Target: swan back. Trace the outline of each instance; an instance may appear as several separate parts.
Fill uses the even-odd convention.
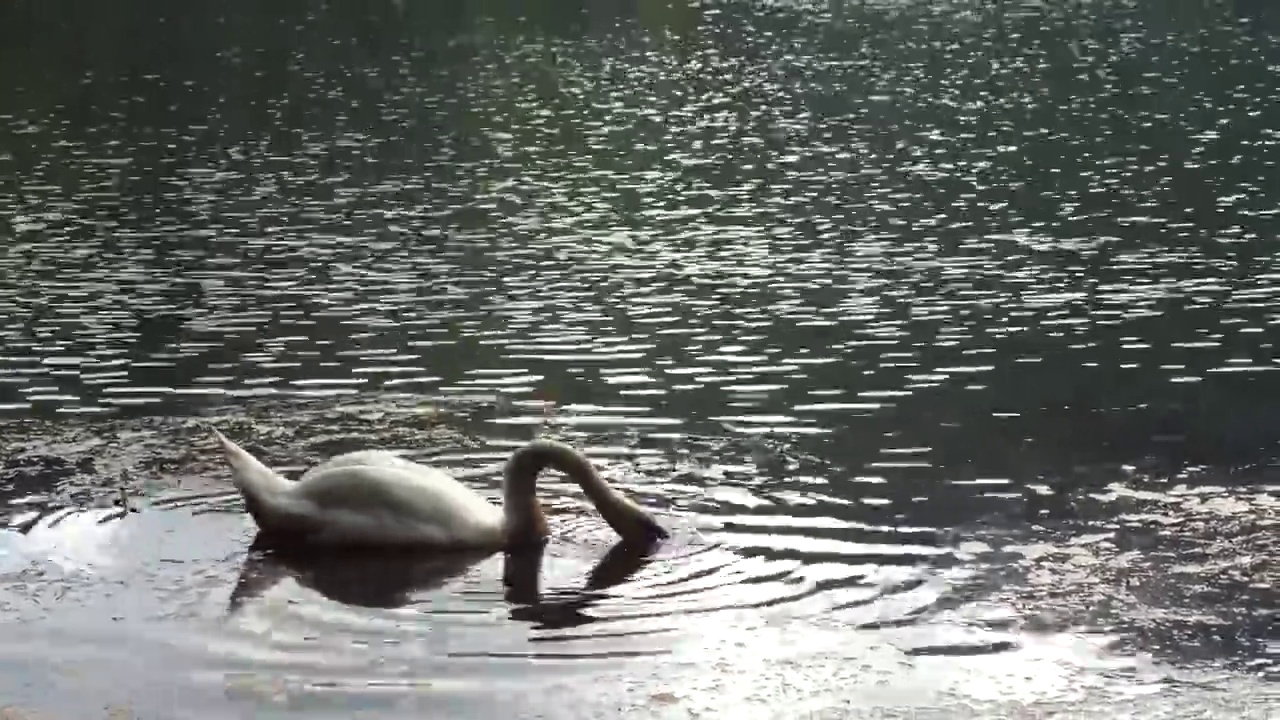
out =
[[[334,456],[311,468],[302,475],[299,482],[305,482],[311,477],[338,468],[356,466],[388,467],[405,469],[411,471],[417,471],[423,469],[430,471],[431,468],[406,459],[394,452],[385,450],[370,449],[350,452]]]
[[[381,451],[370,451],[359,457],[338,457],[308,473],[299,483],[290,512],[319,520],[307,533],[309,543],[350,545],[367,544],[422,544],[444,547],[498,546],[503,540],[503,515],[499,509],[446,473]]]
[[[425,545],[445,547],[501,546],[504,527],[502,511],[446,473],[381,450],[367,450],[338,455],[306,472],[297,482],[291,482],[269,468],[252,455],[214,430],[231,470],[233,480],[257,526],[275,543],[314,545]]]

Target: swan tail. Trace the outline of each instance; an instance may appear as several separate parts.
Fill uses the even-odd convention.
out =
[[[218,441],[231,472],[233,483],[245,499],[247,509],[259,526],[263,525],[264,507],[272,504],[281,492],[288,490],[291,483],[262,463],[251,454],[226,437],[215,428],[211,428],[213,434]]]

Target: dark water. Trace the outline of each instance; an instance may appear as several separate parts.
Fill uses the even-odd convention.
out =
[[[1127,706],[1147,717],[1266,717],[1275,711],[1280,366],[1273,345],[1280,316],[1280,13],[1267,2],[556,2],[21,2],[0,7],[0,481],[11,529],[0,541],[0,706],[49,717],[353,717],[855,717],[916,710],[916,717],[1107,716]],[[590,451],[615,482],[662,514],[677,536],[652,559],[611,554],[609,532],[558,477],[546,479],[556,534],[542,558],[407,558],[299,563],[248,552],[254,533],[200,424],[208,420],[289,473],[334,452],[379,445],[450,468],[493,495],[500,461],[518,442],[548,432]],[[140,513],[112,507],[122,486]]]

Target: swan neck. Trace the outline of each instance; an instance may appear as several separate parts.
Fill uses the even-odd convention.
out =
[[[542,540],[548,535],[548,528],[537,497],[536,486],[538,476],[546,467],[558,470],[574,480],[605,520],[624,540],[649,541],[667,535],[650,515],[606,483],[586,456],[565,444],[540,438],[531,442],[516,451],[508,461],[504,475],[504,510],[509,538],[515,542]]]

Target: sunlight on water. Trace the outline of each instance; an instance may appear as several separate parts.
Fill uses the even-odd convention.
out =
[[[897,710],[980,717],[1032,712],[1109,716],[1130,703],[1146,717],[1267,717],[1276,676],[1276,368],[1271,328],[1276,324],[1276,13],[1260,3],[729,2],[434,7],[379,2],[300,9],[237,2],[171,11],[128,1],[68,17],[31,5],[6,30],[46,42],[0,42],[0,488],[7,506],[0,541],[0,705],[96,718],[110,702],[159,717],[220,717],[224,708],[482,718],[522,708],[522,717],[784,717]],[[563,477],[544,478],[556,536],[538,561],[494,556],[313,563],[250,552],[253,530],[200,423],[209,419],[292,477],[326,455],[375,445],[451,469],[493,499],[505,456],[536,433],[581,446],[617,485],[660,514],[676,536],[652,558],[611,555],[611,536]],[[114,506],[122,490],[141,512]]]

